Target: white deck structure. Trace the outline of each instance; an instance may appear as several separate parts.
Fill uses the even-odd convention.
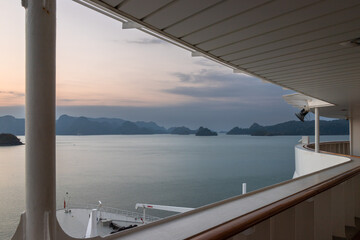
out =
[[[56,213],[58,222],[66,234],[75,238],[89,238],[95,236],[104,236],[109,235],[117,230],[110,225],[112,224],[121,227],[126,227],[139,226],[160,220],[160,218],[134,212],[127,211],[114,208],[94,205],[76,205],[72,204],[69,208],[58,210]],[[89,217],[94,211],[94,225],[89,224]]]
[[[147,225],[109,236],[103,239],[208,239],[310,239],[331,239],[335,236],[341,239],[350,238],[350,233],[357,229],[356,219],[360,217],[360,160],[355,156],[360,156],[360,38],[360,1],[354,0],[151,0],[75,0],[80,3],[107,16],[122,22],[123,29],[135,28],[166,40],[187,50],[194,56],[206,57],[234,69],[236,73],[245,73],[334,105],[315,109],[316,116],[336,117],[349,119],[350,129],[349,151],[336,151],[329,148],[328,152],[338,165],[319,171],[302,176],[290,181],[197,209]],[[23,239],[29,240],[74,239],[63,233],[57,222],[55,212],[55,68],[56,0],[21,0],[26,11],[26,213],[22,215],[14,240]],[[296,153],[305,156],[306,161],[328,161],[317,139],[316,152],[301,145]],[[339,142],[334,149],[341,149],[344,144]],[[340,156],[335,154],[349,154],[354,156]],[[301,168],[297,172],[300,176]]]

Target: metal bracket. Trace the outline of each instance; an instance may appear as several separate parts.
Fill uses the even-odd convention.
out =
[[[49,14],[50,10],[50,4],[49,0],[42,0],[42,5],[44,10]]]

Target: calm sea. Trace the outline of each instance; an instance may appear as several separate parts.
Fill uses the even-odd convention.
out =
[[[197,137],[193,136],[159,135],[117,136],[57,136],[57,202],[58,208],[62,207],[64,194],[69,191],[72,203],[82,203],[95,204],[100,200],[107,206],[134,211],[134,207],[137,202],[189,207],[198,207],[241,194],[241,186],[243,182],[247,183],[248,192],[292,178],[294,170],[294,146],[301,136],[284,136],[262,137],[240,136]],[[0,147],[0,239],[10,239],[19,221],[19,214],[24,211],[25,202],[24,146]],[[334,140],[347,140],[349,136],[323,136],[321,141]],[[148,214],[164,217],[164,213],[153,211]]]

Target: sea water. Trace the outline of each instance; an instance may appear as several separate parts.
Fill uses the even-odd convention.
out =
[[[170,135],[108,135],[106,136],[57,136],[57,207],[61,209],[66,191],[70,194],[70,203],[97,204],[99,200],[106,206],[133,211],[136,203],[148,203],[195,208],[241,194],[243,182],[247,183],[247,192],[287,180],[292,178],[295,166],[294,161],[294,148],[301,136],[255,136],[236,136],[220,135],[216,137],[205,137]],[[15,146],[11,147],[0,147],[0,239],[10,239],[18,225],[20,213],[25,210],[25,146]],[[321,141],[336,140],[348,140],[348,136],[322,136]],[[164,218],[170,214],[152,210],[147,213]],[[23,142],[25,137],[20,137]]]

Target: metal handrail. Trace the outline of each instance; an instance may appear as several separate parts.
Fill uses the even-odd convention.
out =
[[[336,176],[328,180],[292,195],[259,209],[229,221],[225,223],[202,232],[194,236],[187,238],[187,240],[224,240],[229,238],[251,227],[296,205],[319,194],[340,184],[360,174],[360,167],[357,167]]]

